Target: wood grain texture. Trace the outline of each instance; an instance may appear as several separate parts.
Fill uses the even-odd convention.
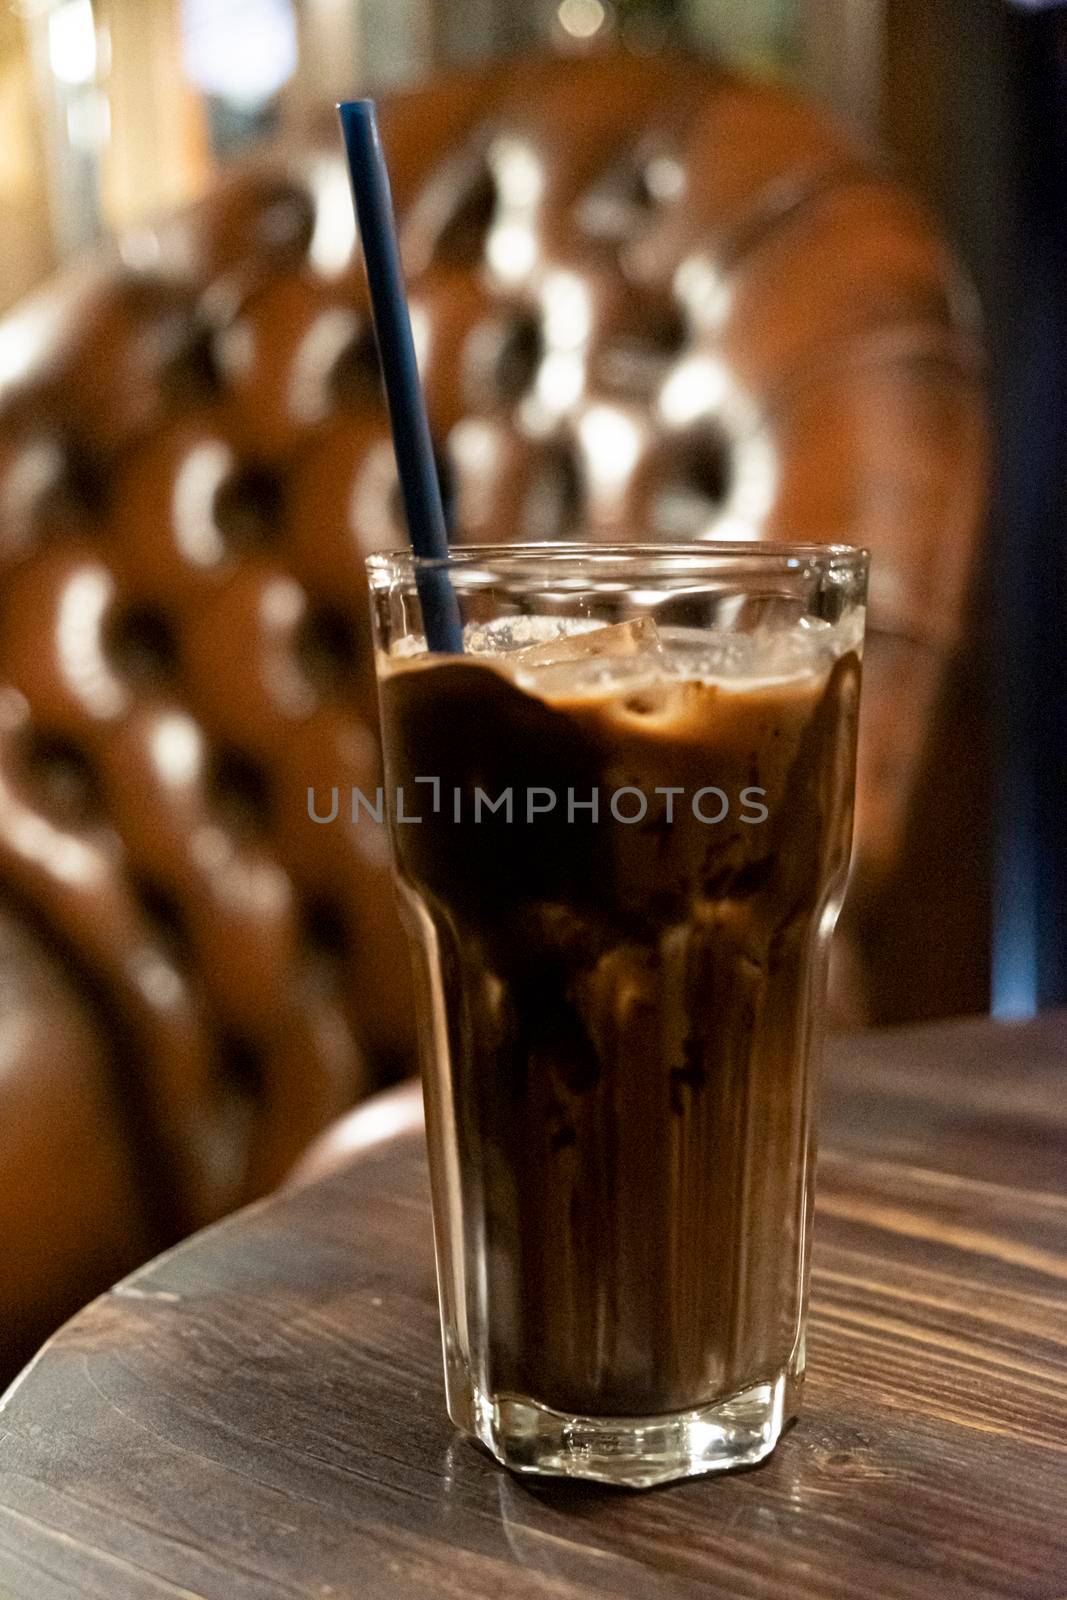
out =
[[[1067,1594],[1067,1115],[1067,1013],[1029,1025],[953,1024],[836,1042],[830,1056],[820,1177],[807,1402],[801,1421],[760,1470],[638,1494],[519,1482],[453,1433],[444,1414],[425,1171],[417,1135],[373,1149],[340,1175],[264,1202],[192,1240],[120,1285],[58,1334],[0,1410],[0,1595],[5,1600],[367,1600],[446,1595],[469,1600],[708,1596],[731,1600],[1053,1600]]]

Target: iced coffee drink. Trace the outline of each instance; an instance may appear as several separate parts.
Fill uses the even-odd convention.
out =
[[[800,1393],[812,1147],[811,1102],[828,937],[843,890],[850,846],[862,610],[863,560],[853,553],[810,551],[785,575],[701,552],[625,551],[611,567],[534,552],[480,552],[498,583],[465,586],[462,560],[455,581],[467,622],[463,656],[427,654],[414,626],[389,630],[389,610],[406,578],[387,557],[376,575],[381,709],[394,858],[417,961],[449,1407],[455,1421],[512,1466],[638,1484],[755,1460],[772,1448]]]

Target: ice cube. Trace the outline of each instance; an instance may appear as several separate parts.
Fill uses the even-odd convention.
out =
[[[662,680],[666,667],[666,660],[656,625],[651,618],[643,618],[561,638],[511,653],[498,660],[498,664],[511,674],[520,686],[548,697],[610,693]]]
[[[761,628],[749,631],[666,628],[660,633],[670,670],[681,677],[715,683],[724,689],[748,689],[756,684],[776,682],[823,671],[841,651],[841,643],[832,625],[820,619],[803,618],[782,629]]]
[[[566,633],[552,639],[509,652],[505,663],[509,669],[545,668],[561,663],[582,662],[607,658],[612,660],[629,659],[636,656],[662,658],[662,646],[655,621],[650,617],[643,617],[622,623],[595,627],[587,631]]]
[[[517,654],[522,648],[543,645],[579,633],[597,630],[598,625],[590,619],[553,616],[505,616],[488,622],[468,624],[464,631],[464,653],[479,655]]]

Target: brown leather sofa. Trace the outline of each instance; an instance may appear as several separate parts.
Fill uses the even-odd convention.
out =
[[[138,1259],[278,1182],[316,1129],[411,1064],[407,977],[380,834],[309,823],[307,787],[375,783],[377,760],[362,557],[403,536],[336,128],[326,111],[310,142],[233,173],[194,211],[124,242],[115,257],[54,292],[44,310],[0,332],[26,370],[0,401],[0,976],[6,1000],[0,1060],[0,1366],[10,1369],[63,1314]],[[880,1020],[983,1005],[982,881],[943,846],[981,828],[975,786],[939,780],[937,759],[974,763],[976,721],[965,629],[984,467],[981,391],[972,302],[945,247],[917,205],[820,116],[783,92],[676,59],[619,54],[496,65],[393,98],[383,116],[436,441],[459,538],[804,536],[865,542],[874,554],[857,856],[835,983],[839,1015]]]

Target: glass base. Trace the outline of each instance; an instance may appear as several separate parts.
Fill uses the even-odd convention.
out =
[[[754,1465],[771,1454],[787,1423],[796,1416],[799,1383],[785,1372],[728,1399],[697,1410],[644,1417],[589,1417],[564,1414],[521,1396],[501,1396],[494,1402],[475,1389],[471,1406],[452,1409],[453,1420],[465,1431],[475,1435],[503,1465],[516,1472],[591,1481],[625,1487],[646,1488],[678,1479]]]

